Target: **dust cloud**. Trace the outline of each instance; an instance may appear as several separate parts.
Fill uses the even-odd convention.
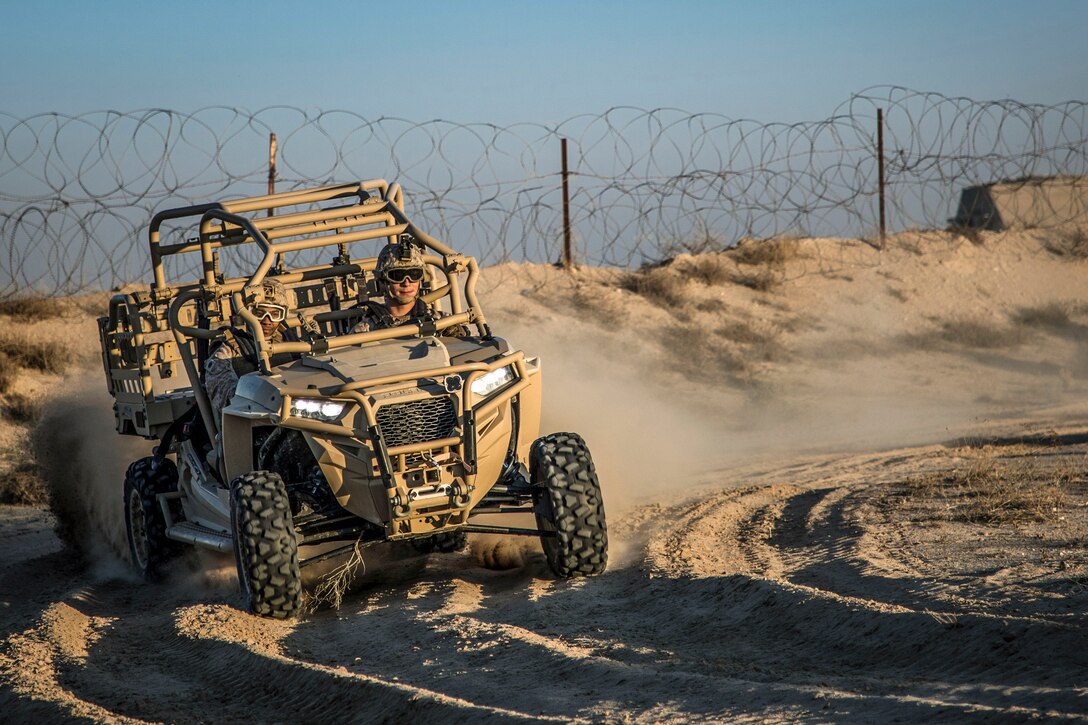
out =
[[[728,460],[734,448],[735,421],[720,411],[744,405],[743,396],[732,390],[703,392],[702,398],[688,393],[661,374],[669,369],[669,362],[644,345],[614,339],[602,330],[570,318],[553,319],[551,324],[530,328],[516,323],[503,325],[501,333],[530,356],[541,357],[543,384],[541,435],[559,431],[576,432],[584,438],[594,458],[609,520],[615,520],[634,507],[666,497],[673,500],[690,497],[701,475]]]
[[[49,492],[50,507],[57,521],[56,528],[61,539],[84,554],[95,575],[106,578],[131,575],[127,566],[128,549],[123,512],[123,482],[126,469],[132,461],[151,454],[152,443],[139,438],[117,435],[111,399],[103,387],[97,370],[85,370],[66,379],[69,391],[50,400],[39,423],[32,434],[32,444]]]

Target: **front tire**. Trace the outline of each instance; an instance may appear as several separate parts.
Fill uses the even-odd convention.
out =
[[[575,433],[556,433],[538,439],[530,450],[530,468],[536,520],[541,533],[541,543],[550,569],[559,577],[568,578],[601,574],[607,566],[607,528],[600,486],[589,450],[582,438]]]
[[[256,471],[234,480],[231,490],[231,520],[239,582],[247,609],[256,615],[278,619],[286,619],[297,615],[301,606],[301,581],[297,542],[286,488],[279,474],[267,471]]]
[[[170,459],[161,459],[156,463],[155,457],[146,457],[133,462],[128,468],[124,481],[124,504],[126,529],[132,562],[145,581],[161,581],[165,566],[178,552],[178,545],[166,537],[167,524],[157,498],[157,494],[177,491],[178,473],[175,464]]]

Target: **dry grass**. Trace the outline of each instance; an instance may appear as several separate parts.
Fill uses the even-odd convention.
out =
[[[357,541],[346,560],[327,573],[313,591],[307,594],[304,609],[311,612],[323,607],[339,609],[342,604],[344,596],[349,592],[356,576],[365,572],[365,564],[362,555],[362,546]]]
[[[984,241],[982,235],[982,230],[976,227],[961,225],[951,225],[948,229],[953,235],[963,237],[976,246],[981,246]]]
[[[779,282],[779,277],[774,271],[768,268],[762,268],[750,273],[737,273],[732,277],[732,281],[737,284],[761,292],[767,292],[774,288]]]
[[[1027,341],[1031,331],[1021,326],[1006,326],[979,320],[966,319],[942,322],[938,328],[927,332],[905,336],[904,341],[910,346],[924,350],[941,349],[950,344],[962,347],[981,349],[998,349],[1015,347]]]
[[[1020,308],[1013,316],[1013,320],[1018,323],[1027,325],[1060,328],[1068,327],[1071,321],[1065,306],[1055,302],[1040,307],[1030,308]]]
[[[653,268],[632,273],[621,279],[620,286],[641,296],[658,305],[672,307],[676,307],[685,301],[684,287],[689,283],[686,278],[676,273],[670,266]]]
[[[1030,326],[1058,329],[1064,329],[1071,326],[1070,312],[1067,306],[1056,302],[1053,302],[1043,306],[1030,308],[1020,308],[1013,316],[1013,321],[1019,324]]]
[[[717,298],[707,298],[696,303],[696,308],[698,311],[712,313],[718,313],[723,311],[728,308],[728,304],[724,301]]]
[[[689,276],[698,281],[711,286],[732,282],[735,277],[734,266],[729,260],[727,256],[722,254],[704,255],[692,258],[686,271]]]
[[[43,506],[47,505],[49,501],[48,491],[38,469],[34,463],[20,463],[16,468],[0,477],[0,504],[12,505]]]
[[[47,297],[22,297],[0,300],[0,315],[5,315],[22,322],[32,322],[50,319],[61,316],[64,312],[63,306],[57,298]]]
[[[0,503],[11,505],[44,506],[48,504],[49,500],[48,493],[37,469],[33,464],[28,463],[20,466],[3,477],[0,486]]]
[[[1030,459],[1001,459],[985,453],[962,467],[913,478],[907,481],[906,489],[910,495],[934,500],[940,504],[941,519],[978,524],[995,524],[1037,522],[1055,519],[1068,504],[1072,488],[1079,480],[1073,467],[1062,467],[1051,470],[1042,469]]]
[[[713,286],[725,284],[736,284],[761,292],[768,292],[779,284],[786,262],[798,256],[799,242],[792,238],[778,238],[760,241],[749,240],[726,252],[702,254],[680,260],[671,261],[626,275],[619,283],[620,287],[636,293],[659,305],[676,307],[684,303],[687,297],[685,286],[693,282]],[[741,270],[740,265],[751,268]]]
[[[16,423],[23,424],[34,424],[40,419],[42,411],[42,405],[40,401],[19,393],[10,393],[3,404],[2,409],[4,417]]]
[[[0,352],[0,394],[6,394],[16,380],[20,367],[16,362],[11,359],[6,353]]]
[[[783,266],[787,262],[797,257],[799,250],[799,242],[797,238],[789,237],[781,237],[765,240],[743,240],[728,253],[737,264],[753,266]]]
[[[1071,229],[1055,230],[1044,244],[1045,248],[1055,255],[1075,260],[1088,259],[1088,230],[1082,227],[1078,227]]]
[[[56,341],[38,340],[25,333],[2,333],[0,337],[0,352],[10,358],[10,363],[21,368],[27,368],[49,373],[59,374],[72,362],[72,354],[64,345]]]

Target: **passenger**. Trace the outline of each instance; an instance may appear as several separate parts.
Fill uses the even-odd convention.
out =
[[[247,335],[230,334],[214,348],[204,365],[204,385],[212,405],[216,421],[220,420],[222,411],[230,402],[235,392],[240,376],[258,370],[257,346]],[[279,280],[267,279],[263,282],[264,300],[256,305],[253,311],[259,320],[264,337],[270,342],[275,343],[283,340],[284,323],[289,309],[288,298],[285,287]]]
[[[428,273],[420,247],[408,238],[399,242],[387,244],[379,253],[375,270],[383,295],[383,302],[368,300],[359,307],[363,317],[350,331],[356,333],[392,327],[411,321],[430,319],[436,320],[444,316],[442,312],[435,310],[420,297],[421,286]],[[456,325],[441,331],[442,336],[464,336],[469,333],[463,325]]]

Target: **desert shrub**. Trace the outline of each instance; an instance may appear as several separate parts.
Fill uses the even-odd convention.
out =
[[[682,303],[684,299],[683,290],[688,281],[667,267],[659,267],[631,273],[620,281],[620,286],[641,296],[656,304],[674,307]]]
[[[19,367],[28,368],[50,373],[60,373],[67,367],[71,360],[71,352],[62,344],[55,341],[37,340],[26,334],[15,334],[8,333],[0,335],[0,352],[10,358],[11,362]]]
[[[743,272],[739,272],[732,275],[732,282],[739,285],[761,292],[767,292],[774,288],[778,283],[779,279],[772,269],[762,268],[755,271],[747,273]]]
[[[950,344],[979,349],[994,349],[1014,347],[1028,340],[1029,332],[1024,327],[999,325],[978,320],[961,320],[945,321],[936,329],[919,334],[907,335],[904,339],[909,345],[922,349],[934,349]]]
[[[19,371],[20,366],[9,357],[6,353],[0,352],[0,394],[6,393],[14,383]]]
[[[767,362],[777,361],[783,359],[783,348],[773,334],[759,330],[747,321],[740,320],[730,322],[716,329],[715,333],[736,343],[744,346],[744,354],[746,359]]]
[[[1055,328],[1059,329],[1069,327],[1071,323],[1068,310],[1066,306],[1056,302],[1053,302],[1043,306],[1031,308],[1021,308],[1014,313],[1013,320],[1019,324],[1033,326]]]
[[[0,315],[6,315],[21,321],[29,322],[49,319],[61,316],[63,312],[63,307],[57,298],[47,297],[18,297],[4,300],[0,300]]]
[[[957,224],[949,227],[948,231],[954,235],[963,237],[976,246],[981,246],[983,243],[982,230],[977,227]]]
[[[696,309],[703,312],[719,312],[725,310],[728,306],[723,300],[716,298],[707,298],[696,303]]]
[[[715,333],[722,336],[739,343],[748,344],[757,344],[764,343],[771,339],[771,336],[758,330],[747,321],[739,320],[735,320],[727,323],[716,329]]]
[[[17,423],[28,424],[36,422],[40,418],[42,407],[39,401],[19,393],[7,394],[7,398],[2,407],[2,411],[5,417]]]
[[[997,325],[975,320],[959,320],[942,323],[941,335],[945,340],[970,347],[988,349],[1010,347],[1020,344],[1027,338],[1023,331],[1017,328]]]
[[[730,252],[730,255],[737,264],[753,266],[782,266],[788,261],[797,257],[799,248],[798,239],[790,237],[782,237],[764,240],[744,240]]]
[[[1071,259],[1088,259],[1088,230],[1082,227],[1078,227],[1071,229],[1055,230],[1046,241],[1044,245],[1047,250],[1054,254]]]
[[[687,271],[692,278],[707,285],[715,285],[732,282],[734,277],[733,266],[726,257],[719,255],[702,255],[692,259]]]
[[[46,505],[49,499],[47,489],[36,466],[32,463],[21,463],[15,469],[0,477],[0,504],[15,505],[40,506]]]

